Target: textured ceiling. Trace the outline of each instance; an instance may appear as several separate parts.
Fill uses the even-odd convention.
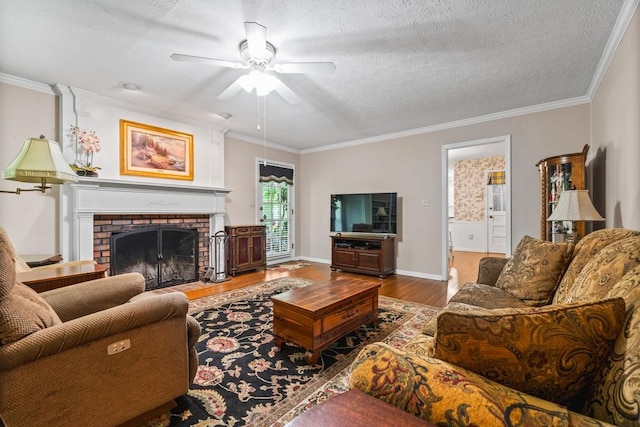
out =
[[[0,0],[0,72],[47,84],[60,83],[132,103],[227,127],[234,133],[260,139],[264,136],[255,128],[260,119],[257,95],[241,92],[229,101],[219,101],[215,97],[246,71],[171,61],[170,54],[177,53],[239,61],[238,44],[245,39],[244,21],[255,21],[267,27],[267,38],[277,49],[276,62],[332,61],[337,67],[335,74],[279,75],[280,79],[303,99],[298,105],[289,105],[275,92],[266,97],[268,141],[301,150],[414,129],[586,95],[624,0],[377,0],[299,0],[295,1],[183,0]],[[124,91],[120,82],[135,82],[143,87],[139,92]],[[213,115],[219,111],[233,114],[227,121]]]

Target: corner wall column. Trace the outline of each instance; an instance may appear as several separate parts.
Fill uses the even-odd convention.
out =
[[[93,227],[94,217],[93,213],[76,213],[74,219],[76,223],[74,229],[75,227],[76,232],[74,236],[73,247],[74,259],[81,260],[89,260],[94,259],[94,251],[93,242],[94,238]]]

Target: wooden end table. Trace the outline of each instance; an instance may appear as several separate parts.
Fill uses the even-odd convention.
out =
[[[434,426],[434,424],[403,411],[381,400],[356,389],[352,389],[345,393],[339,394],[306,411],[286,425],[286,427],[342,427],[346,426],[353,427],[390,426],[419,427]]]
[[[328,348],[330,344],[364,324],[372,323],[377,326],[378,322],[378,290],[382,284],[356,279],[332,280],[294,289],[272,297],[274,315],[273,328],[276,346],[280,348],[283,342],[290,341],[310,351],[307,357],[307,363],[314,365],[324,349]]]
[[[82,282],[105,277],[107,268],[106,266],[87,263],[68,266],[63,265],[44,268],[37,268],[29,271],[16,274],[16,280],[30,287],[38,292],[42,292],[63,287]]]

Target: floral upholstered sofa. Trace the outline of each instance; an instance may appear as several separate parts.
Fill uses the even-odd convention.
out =
[[[481,262],[478,283],[465,284],[435,319],[424,326],[423,332],[402,348],[395,348],[383,343],[374,343],[363,349],[351,367],[350,388],[357,388],[437,425],[450,426],[538,425],[561,426],[640,425],[640,232],[623,229],[604,229],[589,234],[575,245],[551,243],[525,236],[509,260],[485,259]]]

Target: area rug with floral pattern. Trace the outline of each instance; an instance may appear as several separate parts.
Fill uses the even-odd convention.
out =
[[[199,366],[194,383],[187,394],[177,400],[177,407],[155,425],[188,426],[283,426],[305,410],[336,394],[347,391],[347,385],[349,366],[362,347],[371,342],[383,341],[400,348],[420,331],[425,322],[437,313],[437,308],[381,296],[379,298],[379,326],[365,325],[341,339],[324,352],[315,367],[305,361],[305,350],[293,344],[284,344],[278,352],[272,332],[272,304],[269,297],[291,289],[314,284],[310,280],[286,277],[221,294],[195,300],[190,303],[190,312],[202,325],[202,333],[196,346],[199,356]]]

